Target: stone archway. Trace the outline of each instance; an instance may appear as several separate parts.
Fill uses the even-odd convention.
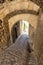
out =
[[[38,16],[30,14],[19,14],[21,15],[17,15],[12,17],[8,20],[9,24],[9,29],[10,35],[11,37],[11,32],[13,25],[19,21],[20,20],[24,20],[28,21],[36,30],[37,24]]]
[[[6,5],[7,9],[5,8],[5,10],[4,14],[6,11],[6,14],[5,15],[3,18],[4,25],[5,31],[6,40],[7,42],[10,37],[9,24],[8,20],[14,16],[25,14],[30,14],[35,15],[38,20],[38,16],[40,7],[36,4],[31,1],[21,1],[23,2],[19,1],[21,2],[14,1],[10,3],[9,3]],[[6,10],[8,11],[7,13]],[[36,6],[36,10],[35,8]],[[21,4],[22,4],[22,5],[21,6]],[[8,6],[7,7],[7,5],[8,5]],[[14,5],[15,5],[15,6],[14,7]],[[27,5],[27,6],[26,7],[26,5]],[[22,18],[23,18],[23,17],[22,16]],[[15,22],[16,22],[16,21],[15,20]],[[33,24],[34,24],[34,23],[33,22]]]
[[[33,16],[32,19],[35,15],[35,19],[33,21],[38,19],[38,15],[39,9],[40,7],[34,3],[30,1],[18,2],[12,1],[14,2],[8,3],[8,6],[6,6],[8,11],[6,14],[7,15],[3,18],[4,22],[3,20],[5,29],[6,41],[8,37],[9,38],[10,35],[9,26],[13,26],[14,25],[9,25],[9,21],[13,16],[16,17],[18,16],[18,20],[17,21],[23,18],[24,18],[25,21],[25,19],[28,20],[27,17],[22,17],[24,13],[24,16],[28,16],[29,13],[32,17],[33,14]],[[15,20],[14,23],[16,22]],[[33,24],[34,26],[34,21]],[[15,3],[15,7],[14,5]],[[12,4],[12,5],[11,6],[11,4]],[[22,4],[22,5],[21,6],[21,4]],[[26,7],[26,5],[27,5],[27,6]],[[35,9],[35,7],[36,7],[36,8]],[[21,16],[21,17],[20,18],[20,16]],[[31,20],[31,19],[30,18],[30,20]],[[11,22],[10,21],[10,23],[11,23]],[[31,23],[32,23],[32,22],[31,21]],[[36,23],[37,23],[37,22],[36,21]],[[11,28],[10,27],[10,29],[11,29]],[[31,14],[32,14],[32,15],[31,15]]]

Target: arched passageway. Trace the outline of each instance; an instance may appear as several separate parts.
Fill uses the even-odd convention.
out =
[[[12,44],[11,40],[10,37],[11,39],[10,35],[11,37],[11,30],[13,26],[16,22],[20,20],[24,20],[29,21],[32,26],[36,29],[37,25],[39,12],[40,6],[35,3],[31,1],[25,0],[24,1],[18,0],[17,1],[15,0],[14,1],[10,1],[10,4],[8,0],[8,2],[6,1],[4,5],[4,2],[2,6],[4,7],[0,10],[0,17],[3,21],[4,32],[5,42],[4,41],[5,46],[8,45],[8,46]],[[9,44],[10,42],[11,44]],[[26,7],[26,5],[27,5],[27,6]],[[25,16],[25,17],[24,18],[24,16]],[[13,19],[13,17],[14,17],[14,18]],[[2,41],[2,43],[3,43],[3,42]]]
[[[10,38],[11,30],[14,23],[16,23],[18,20],[26,20],[29,21],[32,24],[32,26],[34,26],[36,28],[37,25],[37,20],[38,20],[39,10],[41,8],[36,4],[31,1],[22,1],[22,2],[20,1],[18,2],[18,1],[13,1],[7,4],[5,8],[5,12],[4,12],[5,16],[1,18],[3,18],[3,22],[4,22],[5,36],[6,36],[6,42],[8,40],[8,38]],[[11,22],[11,19],[13,21],[13,19],[15,19],[14,22]],[[28,15],[29,13],[30,15]],[[36,9],[35,9],[36,6]],[[21,4],[23,4],[21,5]],[[33,6],[31,7],[31,6]],[[5,13],[6,12],[6,14]],[[24,17],[24,16],[26,16]],[[11,42],[9,41],[9,42]],[[8,5],[8,6],[7,6]],[[10,5],[10,6],[9,5]],[[27,5],[27,6],[26,6]],[[7,8],[7,9],[6,8]],[[13,17],[14,17],[14,18]],[[12,19],[13,18],[13,19]],[[29,18],[29,19],[28,18]],[[6,43],[7,44],[7,43]]]
[[[34,43],[35,44],[35,50],[37,51],[34,53],[39,56],[38,57],[39,59],[38,59],[39,65],[42,64],[43,65],[43,61],[41,61],[42,58],[41,58],[41,55],[43,57],[43,55],[42,55],[42,46],[43,46],[42,42],[43,43],[43,37],[42,36],[43,36],[42,32],[43,32],[42,29],[43,29],[43,22],[42,22],[43,20],[40,20],[39,18],[42,18],[43,19],[42,17],[43,17],[42,15],[43,15],[43,14],[40,14],[39,10],[40,11],[40,5],[38,3],[39,0],[36,1],[36,0],[32,0],[30,1],[30,0],[14,0],[14,1],[7,2],[4,4],[2,5],[2,8],[0,8],[1,10],[0,10],[0,19],[2,19],[3,20],[3,24],[4,26],[3,27],[4,27],[4,40],[5,40],[4,44],[2,45],[7,46],[8,45],[9,46],[9,44],[11,41],[10,41],[10,33],[11,33],[11,31],[13,24],[15,24],[17,20],[17,21],[22,19],[27,20],[30,22],[31,21],[32,26],[34,26],[35,29],[36,30],[36,28],[38,27],[36,34],[37,33],[35,37],[37,38],[35,39],[35,43]],[[33,17],[32,16],[28,17],[28,15],[27,14],[31,14],[36,16]],[[11,19],[13,20],[12,18],[14,16],[14,22],[11,22]],[[42,0],[39,1],[42,3],[43,6],[43,3]],[[23,17],[23,15],[26,17]],[[35,19],[33,20],[33,18]],[[29,18],[29,19],[26,18]],[[17,19],[17,18],[19,18]],[[33,22],[33,21],[35,21]],[[38,21],[36,22],[36,21]],[[9,24],[11,24],[9,25]],[[37,24],[35,25],[35,24]],[[12,25],[10,26],[10,25]],[[2,41],[3,42],[3,40]],[[38,4],[38,5],[37,5]],[[43,8],[42,8],[43,9]],[[41,11],[42,12],[42,11]],[[39,14],[40,14],[40,15]],[[41,16],[41,17],[40,17]],[[35,18],[34,17],[35,17]],[[40,21],[39,20],[40,20]],[[13,23],[13,24],[12,23]],[[33,24],[32,23],[33,23]],[[41,31],[40,30],[41,30]],[[2,38],[1,38],[2,39]],[[9,41],[10,41],[10,42]],[[2,43],[1,43],[2,44]],[[5,44],[5,45],[4,45]],[[39,47],[38,47],[39,46]]]
[[[29,35],[29,22],[27,21],[21,20],[17,22],[12,26],[11,33],[11,35],[13,43],[14,43],[16,39],[17,39],[19,35],[24,34],[22,33]]]
[[[32,26],[32,28],[33,26],[36,31],[38,19],[40,6],[35,3],[31,1],[25,0],[24,1],[18,0],[20,1],[16,0],[18,1],[15,0],[9,3],[9,2],[4,3],[6,4],[2,6],[4,6],[3,10],[0,11],[0,15],[1,13],[0,18],[3,19],[4,32],[5,34],[4,33],[5,39],[5,43],[4,41],[5,46],[8,46],[12,44],[11,38],[11,31],[13,26],[16,22],[20,20],[24,20],[29,21],[29,22]],[[10,42],[11,44],[9,44]],[[27,5],[27,6],[26,7],[26,5]]]
[[[14,24],[13,25],[11,29],[10,36],[12,37],[10,37],[12,41],[12,43],[14,43],[18,37],[18,36],[22,34],[27,34],[30,38],[32,42],[34,39],[34,35],[35,29],[28,21],[24,20],[19,20],[21,21],[18,21]]]

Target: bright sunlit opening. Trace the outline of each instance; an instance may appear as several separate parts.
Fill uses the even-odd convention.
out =
[[[29,22],[27,21],[22,20],[22,28],[21,26],[22,30],[22,33],[30,35],[29,34]]]

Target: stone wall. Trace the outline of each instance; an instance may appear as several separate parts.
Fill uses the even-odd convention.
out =
[[[18,22],[14,24],[11,30],[11,36],[10,34],[12,42],[14,43],[20,34],[20,30],[21,32],[20,27],[20,21],[18,21]]]
[[[37,57],[38,65],[43,65],[43,13],[41,12],[40,11],[39,18],[37,28],[36,32],[35,41],[35,48],[34,46],[35,50],[35,53]]]
[[[30,24],[29,25],[29,35],[32,48],[34,49],[34,41],[35,37],[34,39],[36,29]]]
[[[6,25],[6,22],[3,22],[3,19],[0,19],[0,51],[2,51],[6,49],[9,45],[12,45],[8,43],[12,43],[10,41],[9,30],[8,21]],[[7,28],[7,29],[6,30],[6,28]]]
[[[5,46],[5,42],[6,38],[5,37],[5,33],[3,21],[0,19],[0,50],[4,50],[6,47]]]

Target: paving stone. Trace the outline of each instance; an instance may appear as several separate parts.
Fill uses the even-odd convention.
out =
[[[31,58],[29,57],[29,54],[31,54],[31,51],[32,50],[29,42],[29,38],[28,35],[25,34],[23,34],[18,37],[18,39],[16,40],[17,41],[2,53],[2,55],[0,55],[0,59],[1,61],[0,61],[0,65],[27,65],[28,64],[29,65],[33,64],[31,63],[33,59],[32,60],[30,59],[30,62],[31,64],[28,64],[29,61],[28,61],[28,58]],[[33,63],[34,63],[34,62]],[[35,64],[34,65],[35,65]]]

